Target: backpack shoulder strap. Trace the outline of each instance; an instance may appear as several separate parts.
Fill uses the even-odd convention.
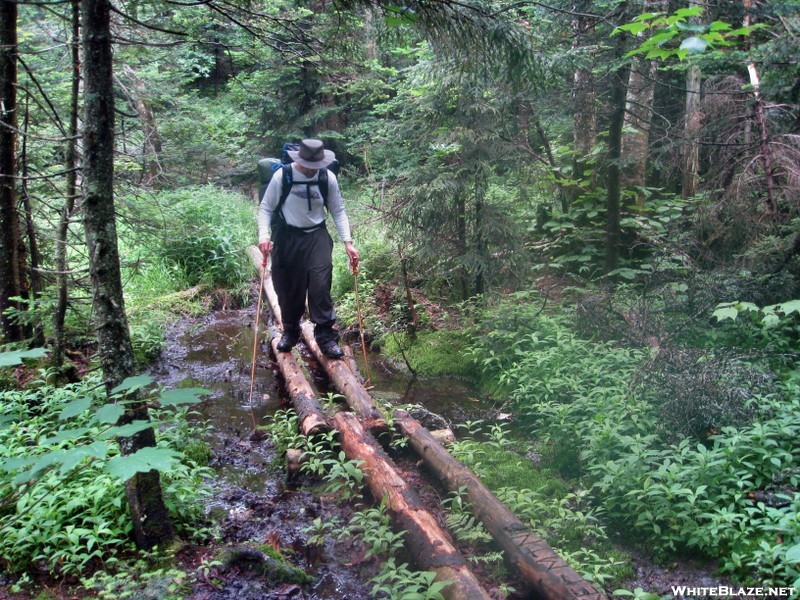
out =
[[[324,207],[328,210],[328,193],[329,189],[328,180],[328,169],[323,169],[319,171],[318,180],[318,186],[323,199]]]
[[[291,191],[293,183],[292,176],[292,170],[291,165],[285,165],[285,164],[280,167],[282,171],[282,178],[281,193],[278,204],[274,212],[279,212],[282,208]]]

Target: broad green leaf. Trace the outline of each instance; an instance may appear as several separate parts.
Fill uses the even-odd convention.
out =
[[[129,456],[118,456],[111,459],[105,465],[107,471],[125,482],[138,472],[146,472],[155,469],[163,472],[168,471],[178,462],[177,458],[179,454],[172,450],[163,448],[146,447]]]
[[[787,551],[785,556],[785,560],[790,563],[800,563],[800,544],[796,544]]]
[[[634,22],[636,22],[648,20],[652,19],[662,14],[663,13],[655,12],[652,12],[648,13],[644,13],[634,18]]]
[[[125,391],[131,391],[151,384],[154,380],[150,377],[145,375],[140,375],[127,378],[121,383],[119,385],[112,389],[111,394],[116,394]]]
[[[408,7],[392,6],[385,7],[386,13],[384,19],[388,27],[395,27],[412,24],[416,21],[418,17],[412,9]]]
[[[628,268],[620,268],[612,271],[608,273],[609,277],[615,276],[619,276],[625,279],[634,280],[640,273],[640,271]]]
[[[22,472],[15,476],[12,482],[15,485],[26,483],[34,479],[47,469],[54,466],[62,463],[68,451],[62,449],[58,449],[47,453],[37,457],[36,461],[30,469]]]
[[[20,414],[8,414],[0,416],[0,430],[6,429],[8,427],[24,418],[24,416]]]
[[[81,437],[92,429],[83,426],[82,428],[65,429],[46,439],[42,440],[41,445],[51,445],[59,443],[66,440],[75,440]]]
[[[640,22],[636,22],[634,23],[630,23],[616,28],[612,34],[614,35],[621,31],[628,32],[635,36],[649,28],[648,24]]]
[[[129,424],[110,428],[98,436],[102,439],[105,439],[113,437],[129,437],[146,429],[154,424],[150,421],[140,420],[136,420]]]
[[[780,322],[780,317],[774,313],[770,313],[765,315],[762,320],[762,324],[767,328],[773,328],[777,327]]]
[[[730,24],[720,21],[715,21],[710,24],[709,31],[713,32],[722,31],[728,31],[732,29],[732,27]]]
[[[679,48],[686,51],[689,55],[693,55],[703,53],[710,45],[704,38],[693,36],[683,40]]]
[[[665,49],[657,49],[649,51],[646,55],[646,59],[658,59],[663,60],[667,59],[671,57],[673,53],[672,51]]]
[[[694,23],[689,23],[677,22],[676,26],[678,30],[689,32],[696,34],[700,34],[705,33],[708,27],[706,24]]]
[[[45,348],[35,348],[35,349],[25,350],[19,350],[4,352],[0,352],[0,367],[14,366],[23,364],[23,359],[28,358],[40,358],[48,354]]]
[[[789,315],[795,312],[800,313],[800,300],[792,300],[776,305],[776,309],[783,313],[785,315]]]
[[[712,317],[714,317],[720,322],[729,319],[734,320],[738,317],[739,311],[735,307],[729,306],[727,307],[719,308],[712,313]]]
[[[661,46],[675,37],[677,33],[673,31],[666,31],[657,34],[651,37],[643,46],[649,48],[652,46]]]
[[[19,470],[17,469],[25,468],[31,465],[36,461],[34,457],[23,456],[25,457],[11,457],[0,460],[0,470],[9,472]]]
[[[703,6],[694,6],[696,7],[678,9],[675,13],[675,16],[682,18],[685,18],[701,16],[703,11]]]
[[[761,309],[755,304],[750,302],[739,302],[735,304],[737,308],[740,312],[753,312],[755,313],[760,312]]]
[[[92,400],[91,398],[79,398],[67,404],[60,414],[58,419],[65,420],[77,416],[85,412],[91,404]]]
[[[107,455],[110,449],[110,443],[107,441],[98,441],[89,445],[76,447],[67,451],[61,466],[60,472],[63,476],[77,466],[83,460],[90,457],[101,459]]]
[[[117,422],[121,416],[125,413],[125,409],[121,406],[116,404],[107,404],[99,408],[95,413],[95,419],[102,424],[113,424]]]
[[[196,403],[203,401],[197,396],[204,395],[210,395],[212,391],[202,388],[179,388],[166,391],[162,394],[158,400],[162,406],[169,406]]]

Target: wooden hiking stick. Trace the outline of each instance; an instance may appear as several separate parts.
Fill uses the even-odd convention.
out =
[[[264,257],[262,264],[262,271],[258,296],[257,309],[254,332],[254,340],[252,356],[251,375],[249,398],[250,413],[253,423],[254,431],[257,427],[255,417],[253,411],[252,399],[253,395],[256,360],[256,356],[258,343],[259,325],[260,319],[262,298],[264,289],[264,285],[267,268],[267,259]]]
[[[355,296],[361,343],[366,376],[366,386],[370,386],[370,375],[365,343],[363,322],[360,305],[358,286],[358,269],[356,265],[353,265],[353,270],[355,286]]]

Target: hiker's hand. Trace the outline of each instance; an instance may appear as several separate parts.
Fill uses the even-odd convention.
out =
[[[358,266],[360,255],[358,251],[355,247],[352,242],[345,242],[345,248],[346,252],[349,258],[351,269],[355,272]]]
[[[271,250],[273,245],[271,239],[264,240],[266,241],[259,242],[258,247],[262,253],[265,262],[269,256]]]

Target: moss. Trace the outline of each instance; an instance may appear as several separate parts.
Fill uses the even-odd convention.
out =
[[[419,332],[415,339],[411,340],[407,334],[388,334],[384,339],[384,352],[390,356],[401,360],[405,358],[417,374],[424,376],[455,376],[471,378],[475,376],[474,364],[464,351],[469,345],[471,340],[469,335],[460,331],[440,330]]]
[[[456,453],[458,459],[478,473],[482,482],[500,497],[519,518],[540,535],[585,578],[598,584],[613,587],[633,577],[630,556],[616,548],[608,538],[602,525],[596,518],[583,493],[573,491],[566,481],[550,470],[542,469],[532,460],[510,449],[508,440],[502,445],[471,440],[457,442]]]
[[[210,460],[212,455],[212,452],[208,444],[204,442],[194,442],[185,447],[183,451],[186,458],[193,462],[199,466],[208,466]]]
[[[530,460],[514,452],[487,445],[482,445],[482,452],[480,458],[480,469],[482,473],[482,482],[491,489],[498,489],[504,487],[535,490],[550,496],[561,496],[567,493],[567,487],[564,481],[550,471],[540,469]]]
[[[272,547],[264,545],[256,548],[245,546],[230,547],[222,551],[219,559],[225,569],[237,567],[265,578],[270,583],[283,583],[306,584],[312,582],[313,578],[300,569],[288,563],[282,555]]]

